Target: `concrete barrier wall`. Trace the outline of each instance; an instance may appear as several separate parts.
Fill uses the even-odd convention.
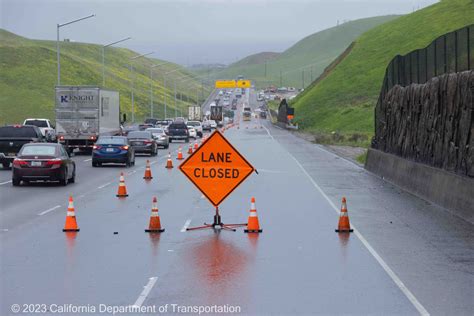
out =
[[[420,163],[403,158],[371,148],[368,152],[365,168],[388,181],[422,198],[426,199],[446,208],[453,213],[474,224],[474,179],[466,176],[462,176]]]

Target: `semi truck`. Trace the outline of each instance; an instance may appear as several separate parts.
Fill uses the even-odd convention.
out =
[[[99,136],[106,135],[114,136],[122,134],[120,116],[119,92],[117,91],[103,89],[95,86],[56,86],[55,91],[56,136],[59,142],[63,144],[70,153],[76,148],[85,152],[91,152],[94,145]],[[125,121],[125,114],[122,119]]]
[[[201,107],[199,106],[190,106],[188,109],[188,120],[191,121],[201,121],[202,117],[201,116]]]

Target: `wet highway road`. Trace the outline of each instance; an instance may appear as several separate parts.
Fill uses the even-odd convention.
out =
[[[441,307],[450,304],[427,299],[418,301],[419,295],[424,298],[430,293],[428,280],[411,293],[409,283],[417,270],[403,269],[403,262],[411,264],[410,258],[397,256],[400,239],[381,257],[370,244],[378,239],[370,228],[376,221],[355,216],[357,227],[362,230],[348,236],[334,233],[338,218],[334,207],[348,188],[347,184],[332,182],[319,170],[320,177],[313,177],[315,168],[308,168],[301,153],[290,151],[283,131],[272,128],[268,121],[253,120],[225,131],[225,135],[260,173],[252,175],[226,199],[220,207],[223,221],[227,223],[246,223],[252,195],[256,197],[257,210],[263,230],[261,235],[246,235],[241,229],[236,232],[210,230],[186,232],[184,228],[212,221],[213,207],[177,168],[169,170],[164,168],[166,157],[164,150],[151,160],[154,179],[150,182],[143,181],[144,163],[148,157],[137,157],[137,166],[127,169],[120,167],[92,168],[86,156],[76,156],[78,171],[77,183],[66,187],[42,186],[13,188],[9,183],[0,186],[1,214],[1,315],[10,315],[11,304],[69,304],[98,307],[100,303],[112,306],[142,305],[173,312],[171,304],[198,306],[217,305],[238,307],[243,314],[383,314],[409,315],[428,312],[441,314],[445,312]],[[62,233],[68,195],[73,193],[80,233]],[[165,232],[160,235],[146,234],[153,195],[158,196],[158,207]],[[455,281],[466,292],[458,294],[464,304],[455,314],[469,314],[469,286],[472,282],[472,274],[466,273],[464,281]],[[126,199],[116,199],[118,175],[123,170],[127,171],[126,182],[130,197]],[[472,226],[462,226],[467,242],[472,241]],[[9,180],[9,172],[2,170],[0,184]],[[430,276],[439,275],[434,267],[426,263]],[[342,168],[351,168],[342,160],[334,162]],[[328,183],[339,189],[334,199],[334,190],[326,189]],[[170,149],[175,155],[178,144],[173,143]],[[465,267],[452,267],[462,273]],[[348,199],[349,215],[353,204]],[[253,93],[250,99],[251,105],[255,106]],[[443,280],[447,286],[452,285],[450,280]],[[400,268],[393,272],[392,264]],[[401,272],[406,278],[398,278]],[[462,225],[452,220],[453,225]]]

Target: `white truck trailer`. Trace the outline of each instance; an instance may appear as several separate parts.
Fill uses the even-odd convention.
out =
[[[55,89],[56,134],[58,141],[64,145],[70,153],[77,148],[82,151],[91,152],[94,144],[100,135],[121,135],[121,129],[119,95],[118,91],[108,90],[93,86],[57,86]]]

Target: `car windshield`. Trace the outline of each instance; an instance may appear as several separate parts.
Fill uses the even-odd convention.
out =
[[[170,125],[169,128],[170,129],[184,129],[188,127],[183,123],[174,123]]]
[[[163,132],[164,131],[160,128],[149,128],[145,131],[150,132],[153,134],[162,134]]]
[[[99,138],[99,141],[98,139],[97,144],[103,145],[105,144],[118,145],[122,145],[127,143],[127,142],[126,138],[120,137],[106,137],[104,138]]]
[[[150,138],[151,134],[150,136],[151,133],[146,131],[132,131],[134,132],[130,132],[127,137],[130,138],[141,138],[145,139]]]
[[[39,127],[48,127],[48,125],[46,121],[44,120],[26,120],[24,124],[25,125],[33,125]]]
[[[5,127],[0,127],[0,137],[4,137],[6,138],[13,137],[11,138],[18,137],[32,137],[34,138],[38,136],[35,131],[36,130],[32,127],[26,126],[3,126]]]
[[[27,155],[42,156],[55,156],[56,154],[56,146],[52,145],[34,145],[30,146],[26,145],[28,146],[24,146],[20,152],[20,155],[27,156]]]

